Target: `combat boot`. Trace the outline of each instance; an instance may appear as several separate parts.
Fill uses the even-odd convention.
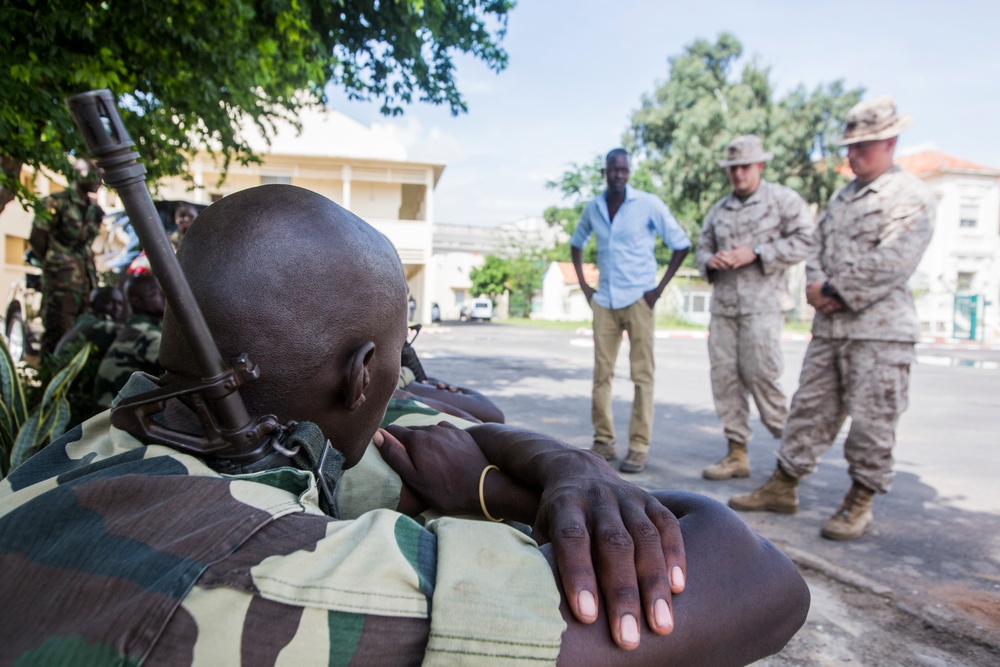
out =
[[[733,478],[745,478],[750,476],[750,470],[747,449],[747,444],[729,440],[728,445],[728,454],[722,459],[703,470],[703,478],[710,480],[721,480]]]
[[[849,540],[861,537],[873,525],[873,516],[872,509],[875,492],[855,481],[837,512],[822,526],[821,535],[825,538],[833,540]]]
[[[591,451],[603,457],[607,461],[614,461],[617,457],[617,450],[614,442],[609,443],[601,441],[595,440],[591,448]]]
[[[642,472],[645,467],[647,459],[647,453],[637,451],[630,449],[626,458],[622,463],[620,467],[620,472],[625,473],[633,474]]]
[[[748,495],[731,497],[728,504],[733,509],[744,511],[769,511],[781,513],[792,514],[796,512],[799,504],[797,490],[798,480],[785,472],[779,464],[769,480]]]

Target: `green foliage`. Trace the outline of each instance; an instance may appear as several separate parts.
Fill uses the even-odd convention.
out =
[[[59,355],[43,355],[30,380],[25,382],[25,393],[28,405],[36,405],[41,402],[46,387],[61,371],[69,365],[83,347],[89,348],[87,359],[65,396],[70,408],[69,424],[79,424],[95,414],[94,383],[101,360],[97,346],[87,341],[81,336],[78,341],[66,345]]]
[[[819,85],[810,93],[801,85],[780,99],[775,99],[769,69],[753,59],[746,63],[738,77],[731,76],[734,63],[743,55],[743,46],[732,34],[722,33],[714,43],[701,39],[686,47],[683,54],[670,58],[669,78],[651,94],[643,97],[640,109],[634,113],[626,144],[644,156],[642,168],[650,171],[654,185],[679,219],[697,222],[699,227],[710,207],[731,189],[724,171],[716,164],[730,140],[744,134],[758,134],[775,157],[767,163],[763,178],[795,188],[807,201],[823,204],[844,179],[833,169],[839,150],[833,145],[847,111],[861,99],[862,89],[846,90],[842,81]]]
[[[73,357],[68,365],[57,373],[45,386],[39,403],[29,410],[21,378],[6,346],[5,342],[0,339],[0,438],[0,477],[4,477],[39,450],[64,433],[70,422],[70,408],[66,395],[74,380],[86,363],[91,346],[83,346]]]
[[[846,112],[861,99],[862,89],[847,90],[842,81],[817,86],[812,92],[801,85],[777,100],[770,78],[770,69],[751,58],[736,77],[732,70],[743,54],[743,46],[733,34],[722,33],[714,43],[701,38],[684,48],[682,54],[669,58],[668,78],[643,98],[624,137],[624,146],[634,155],[631,185],[660,195],[696,243],[701,224],[710,207],[731,189],[724,170],[716,165],[728,143],[739,135],[757,133],[775,157],[767,163],[763,178],[796,189],[808,202],[824,204],[845,179],[834,170],[839,154],[833,140],[839,135]],[[590,165],[575,165],[551,185],[580,204],[604,189],[591,189],[604,160],[599,155]]]
[[[453,54],[470,53],[498,72],[506,66],[507,55],[499,45],[514,0],[395,0],[387,3],[368,0],[215,0],[104,2],[0,0],[0,210],[14,195],[31,205],[35,194],[18,179],[23,165],[71,174],[67,153],[84,148],[63,101],[69,95],[92,89],[109,88],[118,96],[124,121],[149,171],[151,180],[184,173],[187,155],[210,145],[226,166],[234,159],[244,164],[254,159],[240,128],[249,122],[270,136],[276,118],[293,118],[305,106],[325,102],[327,85],[341,86],[351,99],[378,99],[384,113],[396,115],[412,100],[448,105],[454,114],[467,109],[454,78]]]
[[[487,255],[482,266],[474,268],[470,271],[470,279],[472,283],[471,292],[473,296],[485,295],[495,302],[497,296],[505,292],[510,278],[510,267],[508,261],[496,255]]]

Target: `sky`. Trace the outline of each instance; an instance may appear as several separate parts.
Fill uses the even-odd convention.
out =
[[[942,152],[1000,169],[1000,52],[996,40],[1000,1],[885,1],[764,0],[739,2],[646,0],[521,0],[509,16],[508,33],[502,43],[509,55],[509,66],[498,74],[468,56],[457,58],[457,81],[470,110],[454,118],[445,107],[414,103],[400,117],[381,117],[377,105],[349,101],[335,92],[330,105],[361,123],[393,133],[406,145],[409,159],[447,164],[435,193],[435,221],[456,224],[495,225],[541,214],[547,206],[564,203],[559,192],[545,186],[576,163],[585,163],[619,145],[642,98],[668,77],[668,60],[697,38],[713,40],[723,31],[731,32],[744,44],[744,55],[769,66],[778,97],[802,83],[808,88],[841,79],[850,87],[864,87],[867,96],[893,95],[900,111],[914,114],[914,122],[900,138],[899,151],[911,151],[933,145]]]

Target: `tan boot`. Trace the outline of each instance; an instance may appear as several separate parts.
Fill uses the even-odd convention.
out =
[[[590,450],[604,458],[608,461],[614,461],[617,457],[617,450],[614,442],[608,443],[595,440]]]
[[[750,476],[750,470],[747,449],[747,444],[728,440],[728,454],[722,459],[703,470],[703,478],[710,480],[721,480],[733,478],[745,478]]]
[[[873,518],[872,509],[875,492],[855,481],[837,512],[825,523],[821,531],[823,537],[833,540],[849,540],[861,537],[873,525]]]
[[[729,507],[743,511],[768,511],[791,514],[796,512],[799,504],[797,490],[798,480],[787,474],[779,465],[768,481],[747,495],[732,497],[729,501]]]
[[[645,467],[647,459],[647,453],[641,453],[635,450],[630,449],[626,458],[622,463],[620,467],[620,472],[625,473],[633,474],[642,472]]]

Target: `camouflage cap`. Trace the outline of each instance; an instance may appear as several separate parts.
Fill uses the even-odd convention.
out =
[[[762,140],[758,136],[750,134],[739,137],[730,142],[727,146],[724,159],[717,162],[720,167],[726,168],[730,166],[752,164],[764,162],[773,158],[773,153],[764,151]]]
[[[912,114],[898,114],[894,100],[889,96],[881,96],[857,104],[848,112],[845,125],[844,136],[835,143],[842,146],[868,141],[882,140],[897,136],[911,124]]]

